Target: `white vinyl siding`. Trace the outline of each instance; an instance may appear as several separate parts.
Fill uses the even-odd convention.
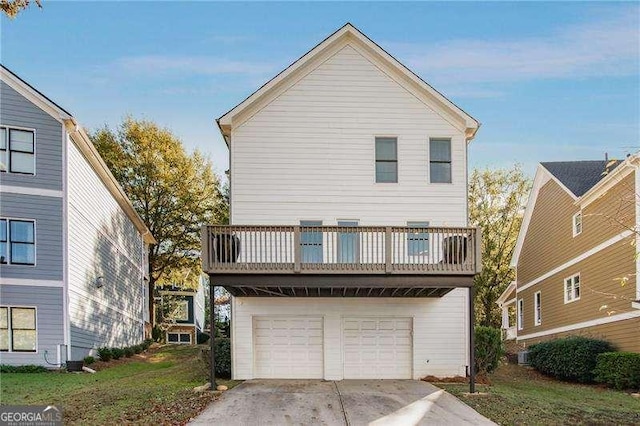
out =
[[[253,318],[253,331],[254,365],[256,378],[290,378],[323,379],[323,322],[321,317],[295,317],[267,316]]]
[[[344,379],[412,379],[412,318],[382,318],[370,317],[368,318],[345,318],[343,325],[344,365]]]
[[[69,309],[72,358],[81,359],[99,346],[129,346],[140,343],[143,339],[143,309],[148,309],[143,304],[144,297],[142,237],[74,143],[68,139],[68,227],[69,273]],[[100,276],[104,285],[97,289],[95,283]]]
[[[441,377],[464,375],[468,364],[467,339],[467,318],[464,314],[467,304],[467,290],[457,289],[442,298],[237,298],[233,298],[232,311],[232,374],[235,379],[249,379],[261,377],[254,365],[255,349],[254,345],[255,335],[253,318],[269,318],[274,316],[312,319],[321,317],[323,329],[323,378],[327,380],[344,380],[344,349],[343,328],[344,318],[363,318],[396,319],[411,318],[413,326],[411,361],[411,378],[415,380],[430,374]]]
[[[421,218],[427,210],[432,225],[466,226],[467,222],[466,179],[466,144],[463,131],[449,122],[438,112],[409,92],[371,61],[359,47],[347,45],[239,126],[232,130],[230,148],[231,166],[232,224],[298,224],[301,219],[323,219],[325,224],[335,224],[338,218],[360,218],[360,225],[403,225],[411,218]],[[429,154],[428,139],[437,137],[451,137],[452,185],[429,185]],[[398,184],[375,184],[375,137],[392,136],[397,138]]]

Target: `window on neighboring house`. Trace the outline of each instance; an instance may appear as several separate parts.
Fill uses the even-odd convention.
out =
[[[36,309],[23,307],[0,307],[0,351],[25,352],[36,352]]]
[[[190,344],[191,342],[191,334],[189,333],[167,333],[167,342],[169,343],[184,344]]]
[[[179,300],[177,303],[176,313],[175,318],[176,321],[189,321],[189,304],[188,300]]]
[[[582,233],[582,210],[574,215],[572,220],[573,224],[573,235],[574,237]]]
[[[517,305],[517,326],[518,330],[522,330],[523,329],[524,319],[524,304],[523,299],[519,299]]]
[[[22,220],[6,219],[0,219],[0,262],[19,265],[35,265],[35,222],[30,220]]]
[[[535,326],[540,325],[542,320],[541,315],[541,292],[539,291],[534,294],[534,300]]]
[[[393,137],[375,137],[375,164],[376,182],[379,183],[398,183],[398,171],[397,148],[397,138]]]
[[[429,250],[429,234],[426,232],[410,232],[407,236],[407,251],[408,255],[414,256],[423,255],[427,255]],[[407,222],[407,228],[425,228],[429,227],[429,222],[425,221],[426,222]]]
[[[301,258],[301,263],[323,263],[323,234],[321,229],[314,230],[313,228],[322,226],[322,221],[301,221],[299,225],[303,228],[300,234]]]
[[[564,282],[564,302],[567,303],[575,301],[580,299],[580,273],[572,276],[565,279]]]
[[[451,139],[437,139],[433,138],[429,140],[430,180],[431,183],[452,183],[452,173],[451,168],[452,164],[451,157]]]
[[[35,135],[34,131],[2,127],[0,130],[0,171],[24,174],[35,174]]]

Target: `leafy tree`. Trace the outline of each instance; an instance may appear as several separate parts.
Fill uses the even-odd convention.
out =
[[[217,223],[228,220],[228,205],[221,192],[219,180],[212,170],[212,163],[198,151],[187,154],[180,140],[168,130],[150,121],[127,118],[115,132],[106,127],[91,134],[93,143],[131,201],[136,210],[157,240],[157,244],[150,246],[148,259],[150,273],[149,294],[154,294],[155,285],[174,285],[196,289],[201,274],[200,251],[200,228],[202,224]],[[150,298],[149,312],[153,312],[153,298]]]
[[[470,178],[469,189],[469,212],[471,225],[482,227],[482,254],[483,270],[475,277],[476,297],[475,304],[476,324],[489,327],[501,327],[501,312],[495,301],[515,277],[514,271],[509,267],[522,221],[522,216],[531,184],[530,180],[525,176],[518,165],[511,169],[487,170],[482,171],[474,170]]]
[[[1,0],[2,11],[10,18],[15,18],[19,12],[20,12],[30,6],[31,0]],[[41,0],[35,0],[36,5],[40,8],[42,8]]]

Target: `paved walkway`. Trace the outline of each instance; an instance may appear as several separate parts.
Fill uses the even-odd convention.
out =
[[[407,380],[346,380],[340,381],[302,380],[249,380],[226,392],[189,424],[196,425],[212,424],[219,425],[311,425],[315,424],[356,426],[369,424],[377,426],[406,425],[492,425],[495,424],[453,396],[426,382]]]

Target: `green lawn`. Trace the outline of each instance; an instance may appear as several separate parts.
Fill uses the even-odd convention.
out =
[[[94,374],[53,372],[26,374],[0,374],[0,404],[53,404],[64,408],[65,424],[90,424],[94,425],[123,423],[132,424],[183,424],[202,410],[215,397],[213,392],[195,393],[191,389],[208,382],[207,373],[199,356],[199,348],[194,346],[165,346],[131,358],[114,362]],[[219,383],[232,387],[238,382],[219,380]]]
[[[611,390],[591,385],[579,385],[561,382],[543,376],[529,368],[505,363],[490,377],[491,385],[478,385],[477,390],[489,394],[467,396],[463,394],[469,390],[468,385],[454,384],[436,384],[453,394],[485,416],[499,424],[506,425],[520,424],[524,425],[541,424],[640,425],[640,398],[633,397],[628,393]]]

